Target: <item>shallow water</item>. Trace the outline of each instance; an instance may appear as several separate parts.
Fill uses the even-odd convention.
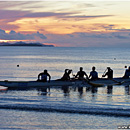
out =
[[[96,88],[88,89],[85,87],[79,89],[75,87],[70,86],[66,87],[53,88],[47,93],[43,91],[34,89],[32,90],[9,90],[0,92],[0,119],[1,123],[0,128],[3,129],[69,129],[109,129],[107,128],[116,129],[120,125],[130,125],[128,121],[130,117],[130,86],[125,86],[122,85],[118,86],[108,86]],[[59,48],[29,47],[0,47],[0,76],[1,80],[36,80],[39,73],[47,68],[53,79],[59,78],[63,75],[64,69],[68,68],[72,69],[75,75],[81,65],[87,73],[88,75],[91,70],[91,66],[96,66],[100,78],[107,66],[110,66],[114,71],[114,77],[119,77],[123,76],[125,70],[124,66],[126,65],[129,66],[130,60],[129,52],[130,50],[129,48],[115,48],[111,49],[101,48]]]
[[[2,118],[1,124],[1,129],[117,129],[120,125],[124,125],[124,123],[127,127],[129,124],[128,122],[129,118],[127,118],[127,122],[126,123],[126,118],[120,118],[101,116],[88,115],[80,114],[73,114],[65,113],[67,114],[61,113],[53,112],[35,112],[35,113],[31,111],[20,111],[8,110],[10,111],[4,110],[0,110],[1,113],[2,111],[2,115],[0,115],[1,119]]]

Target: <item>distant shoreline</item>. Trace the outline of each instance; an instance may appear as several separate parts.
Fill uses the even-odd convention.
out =
[[[0,47],[8,47],[6,46],[15,47],[16,46],[16,47],[20,46],[18,47],[55,47],[53,45],[0,45]]]
[[[39,43],[27,43],[23,42],[9,43],[2,42],[0,43],[0,47],[3,46],[17,46],[22,47],[20,46],[25,47],[54,47],[54,45],[47,45]]]

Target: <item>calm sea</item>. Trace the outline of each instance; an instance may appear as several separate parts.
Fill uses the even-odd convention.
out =
[[[60,88],[52,88],[49,93],[44,93],[40,91],[36,90],[16,90],[0,91],[0,123],[1,121],[0,129],[116,129],[122,126],[130,126],[129,118],[130,120],[130,90],[129,86],[119,85],[121,86],[107,86],[98,88],[88,89],[84,88],[80,89],[72,87]],[[107,67],[111,67],[114,71],[114,77],[122,77],[125,70],[124,66],[130,66],[130,48],[76,48],[44,47],[0,47],[0,80],[21,80],[25,81],[32,80],[37,80],[37,75],[45,69],[47,69],[53,79],[59,79],[63,74],[65,69],[72,69],[75,75],[79,69],[79,67],[83,67],[88,76],[91,70],[92,66],[95,66],[100,78]]]

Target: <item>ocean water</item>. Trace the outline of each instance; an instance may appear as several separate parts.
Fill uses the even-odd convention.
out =
[[[123,127],[129,127],[130,123],[129,121],[130,117],[130,86],[118,85],[120,86],[108,86],[96,88],[87,89],[86,87],[80,88],[69,86],[64,87],[52,88],[47,93],[36,89],[31,90],[14,90],[0,91],[0,123],[1,121],[0,129],[115,129]],[[52,79],[56,79],[60,78],[63,74],[66,68],[73,70],[73,74],[76,74],[81,65],[89,76],[92,66],[95,66],[100,78],[107,67],[111,67],[114,71],[114,77],[122,77],[125,70],[124,66],[130,66],[130,48],[78,48],[42,47],[0,47],[0,80],[21,80],[25,81],[32,80],[36,80],[39,73],[46,69],[48,70],[52,77]]]

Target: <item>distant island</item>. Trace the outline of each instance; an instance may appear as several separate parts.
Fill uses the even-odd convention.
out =
[[[32,46],[45,47],[54,47],[54,45],[47,45],[36,42],[37,43],[28,43],[20,41],[20,42],[13,43],[3,42],[0,43],[0,46]]]

